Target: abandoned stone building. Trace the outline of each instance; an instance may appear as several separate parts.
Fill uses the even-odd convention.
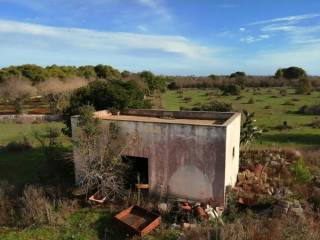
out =
[[[124,158],[128,157],[137,161],[142,180],[149,186],[150,194],[183,198],[202,201],[207,200],[214,200],[222,207],[225,202],[225,195],[226,187],[236,183],[239,164],[240,129],[241,121],[241,113],[233,113],[178,111],[148,110],[136,110],[130,109],[114,115],[107,111],[96,112],[96,116],[102,120],[103,126],[115,122],[121,131],[121,136],[124,141],[134,135],[136,136],[130,145],[123,154]],[[81,180],[81,171],[76,147],[74,151],[76,181]],[[71,118],[73,136],[75,138],[78,115]]]

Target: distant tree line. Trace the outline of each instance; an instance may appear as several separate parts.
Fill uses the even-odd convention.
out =
[[[25,65],[5,67],[0,69],[0,83],[3,82],[14,79],[25,80],[29,80],[34,85],[35,85],[53,78],[63,80],[73,78],[82,78],[90,81],[99,79],[112,80],[130,80],[141,81],[140,86],[146,90],[146,94],[152,94],[155,90],[165,91],[167,82],[169,78],[164,76],[156,75],[149,71],[143,71],[140,73],[132,73],[126,70],[121,72],[117,69],[110,66],[101,64],[94,66],[89,65],[76,67],[77,66],[63,66],[53,65],[45,67],[32,64],[25,64]]]
[[[164,92],[167,87],[168,77],[157,75],[149,71],[145,71],[138,73],[132,73],[128,71],[120,71],[108,65],[84,66],[77,67],[73,66],[59,66],[55,65],[44,67],[30,64],[18,66],[12,66],[0,69],[0,101],[13,106],[16,113],[21,113],[25,112],[24,105],[32,96],[40,96],[48,102],[50,107],[50,113],[64,113],[66,118],[78,113],[78,109],[82,106],[88,104],[93,106],[96,110],[107,109],[114,109],[121,110],[127,108],[151,108],[151,103],[145,100],[146,96],[152,95],[155,91]]]
[[[296,88],[300,88],[297,92],[307,92],[308,87],[320,89],[320,77],[316,76],[308,76],[305,70],[301,68],[297,67],[290,67],[288,68],[279,68],[273,76],[257,76],[247,75],[245,72],[239,71],[232,73],[229,75],[220,75],[211,74],[207,76],[202,76],[198,77],[192,76],[176,76],[171,78],[172,80],[168,85],[168,89],[193,88],[214,88],[225,89],[230,88],[229,85],[237,85],[241,88],[248,87],[252,87],[256,88],[261,87],[283,87],[288,86]],[[301,90],[301,87],[306,89],[301,91]]]

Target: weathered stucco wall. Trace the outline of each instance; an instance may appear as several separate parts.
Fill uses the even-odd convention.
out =
[[[239,169],[239,154],[240,140],[241,118],[241,114],[235,114],[232,118],[227,125],[226,132],[226,159],[225,180],[225,186],[234,186],[237,180],[237,176]]]

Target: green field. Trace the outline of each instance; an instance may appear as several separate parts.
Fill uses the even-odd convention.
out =
[[[234,110],[239,111],[245,109],[251,112],[255,112],[256,120],[256,124],[267,130],[255,144],[256,146],[275,145],[273,146],[282,145],[297,146],[301,147],[316,146],[320,146],[320,129],[313,128],[307,125],[317,118],[317,116],[303,115],[294,113],[302,106],[305,105],[320,104],[320,92],[314,92],[310,95],[295,95],[293,89],[288,90],[288,96],[279,96],[279,88],[263,88],[256,90],[250,88],[242,91],[240,100],[238,96],[223,96],[214,92],[213,90],[183,90],[183,94],[181,98],[176,91],[167,91],[163,96],[164,107],[169,110],[178,110],[182,107],[192,107],[215,100],[223,102],[232,103]],[[282,125],[285,120],[292,129],[283,131],[275,130],[274,127]],[[182,98],[191,97],[191,101],[187,102]],[[251,98],[255,101],[252,105],[248,103]]]
[[[110,229],[114,229],[112,220],[110,212],[103,210],[81,209],[70,217],[67,222],[60,226],[36,227],[32,227],[21,230],[22,229],[6,229],[2,230],[2,237],[1,234],[1,228],[0,231],[0,239],[3,240],[51,240],[72,239],[83,240],[95,240],[102,239],[106,228]],[[123,239],[118,233],[110,232],[109,233],[108,237],[115,240],[119,239]]]
[[[0,123],[0,146],[4,146],[0,150],[0,180],[5,180],[16,186],[21,186],[27,183],[33,183],[39,181],[38,176],[41,168],[44,162],[44,153],[39,144],[34,137],[34,132],[43,132],[47,127],[52,127],[61,129],[64,125],[58,122],[54,122],[50,123],[42,123],[38,124],[24,123]],[[11,142],[21,142],[24,138],[28,139],[34,148],[26,151],[9,151],[4,147]],[[65,149],[71,151],[71,144],[70,139],[62,135],[60,139]]]
[[[7,123],[0,123],[0,146],[8,144],[9,142],[22,140],[25,136],[33,144],[37,144],[37,143],[33,136],[34,132],[38,131],[42,131],[49,127],[60,128],[64,126],[63,124],[59,122],[41,123],[34,124],[30,123],[17,123],[9,122]],[[68,145],[68,142],[66,138],[64,138],[64,142]]]

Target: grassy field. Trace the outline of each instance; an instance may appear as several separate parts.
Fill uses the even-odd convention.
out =
[[[316,116],[308,116],[295,113],[301,106],[320,103],[320,92],[314,92],[310,95],[296,95],[292,89],[288,90],[287,96],[280,96],[278,88],[263,88],[256,92],[253,88],[243,90],[240,98],[237,96],[223,96],[216,94],[211,90],[183,90],[183,96],[179,97],[178,91],[168,91],[162,96],[165,109],[177,110],[181,107],[192,107],[215,100],[223,102],[232,103],[233,107],[235,111],[240,111],[244,109],[255,113],[257,124],[267,130],[259,140],[255,144],[256,146],[275,145],[288,145],[305,147],[308,146],[320,146],[320,129],[315,129],[307,125],[317,118]],[[285,120],[292,129],[283,131],[275,130],[276,126],[282,125]],[[189,97],[193,98],[190,102],[186,102],[183,98]],[[248,104],[251,97],[255,103]]]
[[[34,124],[30,123],[13,123],[7,122],[9,123],[0,123],[0,146],[8,144],[10,142],[23,140],[24,137],[28,138],[28,140],[34,145],[38,144],[37,143],[37,142],[34,138],[34,132],[39,131],[43,131],[47,128],[49,127],[60,128],[60,129],[64,126],[63,123],[59,122],[41,123]],[[65,145],[70,145],[70,141],[66,138],[62,138]]]
[[[112,222],[111,213],[105,210],[80,209],[81,210],[72,215],[67,221],[67,222],[60,226],[36,227],[27,228],[22,230],[14,229],[3,229],[1,237],[1,229],[0,232],[0,240],[59,240],[63,239],[67,240],[71,239],[82,240],[97,240],[102,238],[107,227],[111,228],[114,223]],[[115,239],[113,240],[121,239],[118,233],[113,232],[109,232],[108,239]]]
[[[24,123],[0,123],[0,146],[5,146],[11,142],[21,142],[25,137],[34,148],[26,151],[9,151],[5,148],[0,148],[0,180],[5,180],[16,186],[20,186],[26,183],[33,183],[39,180],[38,175],[44,161],[44,153],[34,137],[34,132],[43,132],[47,128],[52,127],[61,129],[64,125],[59,122],[53,122],[49,123],[42,123],[38,124]],[[66,150],[71,150],[71,140],[61,134],[61,141]]]

